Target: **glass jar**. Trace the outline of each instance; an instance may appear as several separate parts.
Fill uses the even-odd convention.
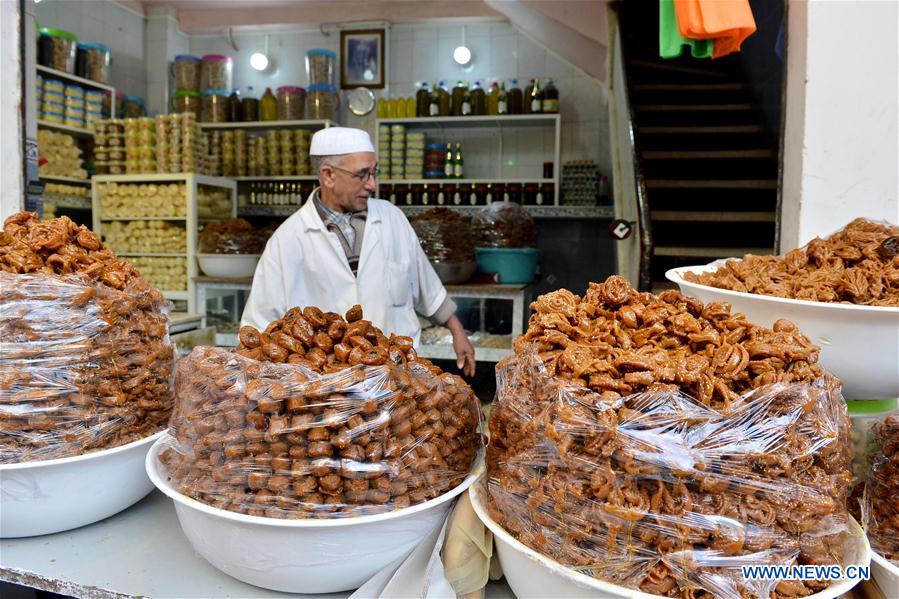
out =
[[[339,99],[336,88],[332,85],[326,85],[315,84],[307,86],[306,103],[306,118],[311,119],[316,119],[333,120],[336,115],[339,105]]]
[[[334,85],[334,66],[336,59],[336,53],[327,49],[311,49],[306,52],[306,63],[307,79],[310,85]]]
[[[304,118],[305,88],[294,86],[284,86],[277,88],[278,120],[301,120]]]
[[[228,122],[228,90],[207,90],[203,92],[202,103],[202,112],[200,120],[203,122],[219,123]]]
[[[191,112],[198,115],[201,114],[203,105],[202,96],[199,91],[179,90],[175,90],[173,98],[173,108],[174,112],[179,113]]]
[[[109,77],[110,51],[108,47],[102,44],[94,42],[81,42],[77,44],[76,61],[76,74],[81,77],[104,84],[108,83]]]
[[[203,90],[229,90],[233,88],[233,59],[229,56],[223,55],[211,54],[202,56],[201,85]]]
[[[75,35],[67,31],[56,29],[43,28],[39,30],[38,55],[38,61],[40,65],[75,75],[76,67],[76,49],[77,39]]]
[[[123,95],[120,112],[122,118],[137,118],[145,116],[145,108],[143,100],[140,96],[127,95]]]
[[[197,92],[201,92],[201,81],[202,59],[196,56],[183,54],[185,55],[176,55],[174,62],[175,88],[177,90]]]

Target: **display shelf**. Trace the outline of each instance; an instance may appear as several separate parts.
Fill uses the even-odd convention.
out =
[[[336,126],[334,121],[322,119],[309,119],[307,120],[287,120],[265,121],[241,122],[211,123],[199,123],[201,129],[240,129],[257,130],[276,129],[295,128],[318,129]]]
[[[53,205],[58,208],[66,209],[85,210],[92,210],[90,198],[74,196],[57,195],[53,193],[42,195],[42,201]]]
[[[57,123],[54,123],[39,119],[37,122],[38,128],[42,128],[70,134],[82,138],[94,138],[94,132],[85,128],[76,127]]]
[[[470,127],[495,127],[512,126],[519,127],[550,126],[560,122],[560,116],[557,112],[552,114],[500,115],[431,117],[377,119],[377,125],[390,125],[399,124],[411,127],[421,128],[432,127],[455,127],[459,128]]]
[[[614,215],[614,208],[610,206],[558,206],[554,205],[542,206],[535,206],[527,205],[522,207],[534,218],[595,219],[611,219]],[[408,216],[413,216],[436,207],[436,204],[426,206],[397,206]],[[465,214],[470,214],[477,210],[486,209],[486,205],[470,206],[442,205]]]
[[[91,184],[90,179],[80,179],[72,177],[39,174],[39,179],[47,183],[55,183],[75,185],[90,186]]]
[[[239,182],[294,182],[317,181],[318,177],[314,175],[297,175],[295,176],[245,176],[229,177],[229,178]]]
[[[177,217],[162,217],[164,216],[137,217],[123,216],[119,217],[109,216],[110,217],[101,218],[100,222],[130,221],[153,221],[157,220],[162,221],[178,221],[183,222],[187,220],[187,216]]]
[[[115,88],[111,86],[65,72],[41,65],[36,65],[37,72],[43,75],[46,75],[45,79],[50,77],[78,85],[82,87],[109,92],[115,96]]]
[[[276,206],[260,205],[246,205],[242,206],[238,206],[237,211],[238,215],[243,216],[289,217],[302,207],[299,205],[280,205]]]
[[[183,258],[186,262],[187,289],[182,291],[162,291],[165,298],[173,300],[186,300],[188,312],[198,314],[194,279],[198,274],[198,265],[196,257],[198,246],[198,234],[199,224],[197,200],[199,187],[214,187],[229,190],[231,201],[230,217],[236,217],[236,182],[228,178],[206,176],[193,173],[165,174],[102,175],[93,177],[92,200],[94,230],[102,235],[102,224],[113,221],[126,222],[134,220],[164,220],[185,222],[187,237],[187,251],[182,253],[120,253],[127,257],[166,257]],[[100,186],[110,183],[146,183],[173,182],[183,183],[186,187],[186,203],[187,213],[185,217],[109,217],[102,214],[99,190]]]
[[[378,180],[378,185],[415,184],[454,184],[458,185],[467,184],[497,184],[520,183],[536,183],[540,184],[551,183],[555,184],[555,179],[551,178],[520,178],[498,179],[455,179],[451,178],[435,179],[386,179]]]

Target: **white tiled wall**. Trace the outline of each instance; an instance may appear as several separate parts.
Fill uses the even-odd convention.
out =
[[[36,18],[40,26],[70,31],[81,41],[93,41],[102,43],[110,47],[112,58],[110,73],[111,84],[124,93],[146,97],[147,85],[147,73],[144,61],[144,18],[131,10],[108,0],[44,0],[36,5]]]

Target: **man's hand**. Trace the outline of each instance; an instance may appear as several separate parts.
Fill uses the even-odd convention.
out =
[[[451,331],[453,339],[453,346],[457,359],[457,366],[465,375],[470,377],[475,374],[475,350],[467,336],[464,329],[456,315],[453,315],[447,322],[445,326]]]

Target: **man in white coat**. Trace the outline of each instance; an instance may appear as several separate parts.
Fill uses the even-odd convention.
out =
[[[250,295],[242,317],[242,325],[251,325],[262,331],[271,321],[281,318],[290,307],[316,306],[326,311],[343,312],[360,303],[366,317],[385,332],[413,337],[417,347],[421,330],[417,314],[451,330],[458,367],[471,377],[475,370],[474,350],[455,312],[456,308],[423,251],[414,231],[403,213],[388,202],[371,197],[377,192],[377,158],[368,133],[359,129],[334,127],[317,131],[311,140],[310,157],[320,183],[302,207],[279,227],[268,242],[256,270]]]

